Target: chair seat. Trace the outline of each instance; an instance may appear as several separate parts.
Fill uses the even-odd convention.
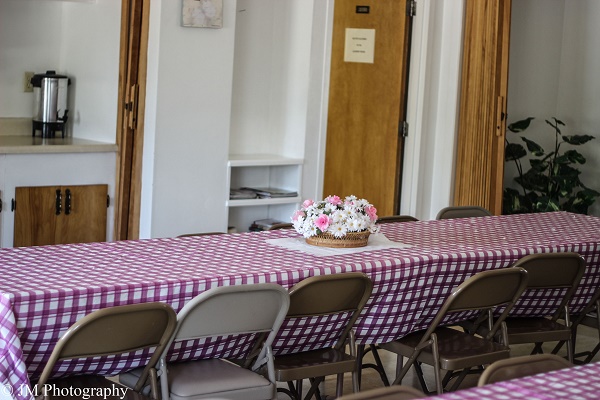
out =
[[[541,317],[537,318],[533,317],[514,317],[505,319],[507,327],[509,344],[515,344],[541,342],[569,340],[571,333],[571,329],[563,324]]]
[[[258,399],[271,399],[274,395],[275,387],[263,376],[224,360],[215,359],[168,364],[168,382],[172,400],[185,400],[214,398],[247,400]],[[136,383],[141,369],[136,369],[120,376],[120,382],[128,386],[132,382]]]
[[[510,348],[506,346],[471,335],[465,333],[455,329],[442,327],[435,330],[438,340],[438,344],[440,359],[440,367],[445,370],[457,370],[474,366],[487,364],[510,356]],[[395,341],[379,345],[384,349],[409,357],[423,336],[423,332],[416,332],[408,335]],[[430,347],[426,347],[418,356],[417,360],[430,365],[434,363],[432,351]]]
[[[293,381],[306,378],[323,376],[354,371],[356,366],[356,358],[336,349],[329,348],[285,355],[275,357],[275,373],[277,381]]]

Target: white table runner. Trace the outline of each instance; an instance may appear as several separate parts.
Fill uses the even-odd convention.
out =
[[[370,235],[367,246],[354,248],[332,248],[315,246],[307,244],[303,237],[294,238],[266,239],[266,243],[292,250],[300,251],[309,254],[320,257],[350,254],[378,250],[392,248],[408,248],[413,246],[389,240],[382,233],[379,233]]]

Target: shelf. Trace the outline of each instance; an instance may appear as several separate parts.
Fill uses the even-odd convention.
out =
[[[228,225],[236,226],[240,232],[248,229],[255,220],[270,218],[287,221],[302,201],[301,192],[303,159],[287,157],[270,154],[237,154],[230,155],[227,165],[227,190],[225,203],[229,210]],[[229,199],[230,189],[243,187],[268,188],[279,188],[283,190],[297,192],[298,196],[288,197],[242,199]]]
[[[230,167],[240,167],[263,166],[295,165],[302,165],[305,160],[298,158],[292,158],[269,154],[259,154],[245,155],[233,154],[229,156],[228,165]]]
[[[302,201],[300,196],[296,197],[289,197],[266,199],[256,199],[234,200],[229,200],[225,203],[227,207],[233,207],[256,206],[274,205],[281,204],[286,204],[299,203]]]

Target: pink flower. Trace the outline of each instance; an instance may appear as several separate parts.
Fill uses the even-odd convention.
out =
[[[325,232],[329,226],[331,220],[330,219],[328,215],[322,214],[314,221],[315,225],[320,231]]]
[[[365,209],[365,211],[366,213],[372,221],[374,221],[378,218],[377,215],[377,210],[375,207],[371,206],[370,206]]]
[[[342,201],[339,196],[335,195],[333,196],[328,196],[326,200],[330,203],[337,206],[338,205],[342,204]]]
[[[293,215],[292,217],[292,221],[297,221],[300,217],[304,217],[305,215],[304,211],[300,210],[296,210]]]
[[[309,199],[308,199],[304,201],[302,205],[303,208],[307,208],[314,204],[314,201]]]

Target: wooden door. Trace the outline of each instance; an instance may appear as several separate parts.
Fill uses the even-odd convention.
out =
[[[405,117],[405,112],[410,31],[410,19],[407,15],[407,0],[367,0],[358,2],[349,0],[335,0],[327,135],[324,180],[324,196],[335,194],[340,196],[353,195],[369,200],[378,210],[379,216],[398,214],[403,140],[400,128]],[[345,62],[346,28],[374,30],[374,51],[373,62]]]
[[[143,127],[145,104],[145,87],[146,77],[148,32],[150,0],[122,0],[122,14],[120,68],[118,110],[118,122],[117,143],[119,147],[117,171],[117,185],[115,211],[115,240],[134,239],[139,238],[139,229],[143,136]]]
[[[106,240],[108,185],[82,185],[75,186],[17,187],[15,191],[15,204],[14,247],[74,243],[93,242]]]
[[[454,205],[478,205],[488,209],[495,214],[500,214],[502,209],[503,174],[504,170],[504,143],[506,127],[506,103],[508,83],[508,67],[511,0],[468,0],[466,4],[464,33],[462,79],[455,180]]]

